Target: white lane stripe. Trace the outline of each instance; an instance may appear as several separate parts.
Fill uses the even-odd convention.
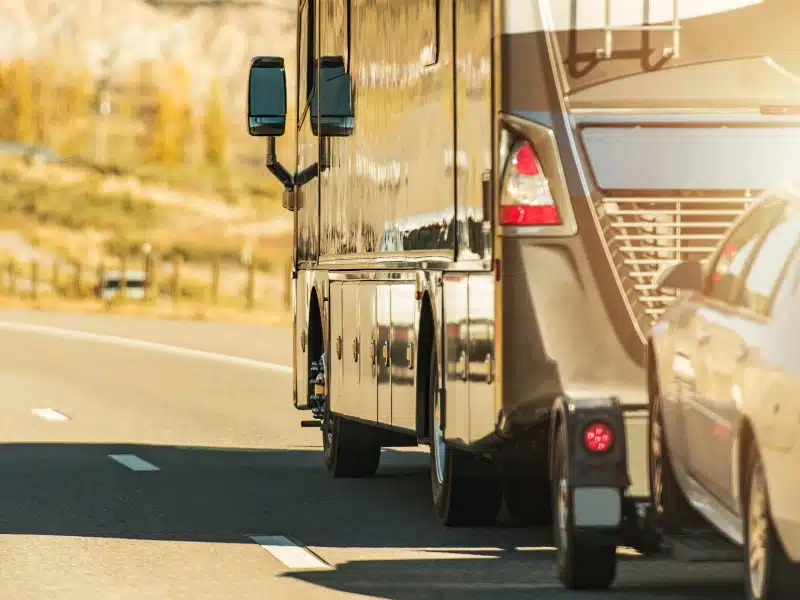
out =
[[[196,358],[200,358],[240,365],[281,373],[292,374],[292,368],[288,366],[217,353],[117,336],[93,333],[56,327],[15,322],[0,321],[0,330],[18,331],[48,335],[65,338],[78,339],[105,343],[128,347],[158,351]]]
[[[69,417],[51,408],[37,408],[30,411],[35,415],[39,417],[44,420],[51,421],[65,421],[69,420]]]
[[[328,569],[332,567],[317,557],[306,548],[297,544],[291,540],[284,536],[277,536],[255,535],[248,537],[267,551],[287,567],[291,569],[306,569],[319,568]]]
[[[109,457],[113,460],[134,471],[156,471],[160,470],[158,467],[132,454],[110,454]]]

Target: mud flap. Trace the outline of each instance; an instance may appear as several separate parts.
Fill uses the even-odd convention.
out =
[[[619,541],[623,524],[625,492],[630,484],[628,471],[625,426],[623,411],[616,397],[578,399],[559,397],[554,404],[553,429],[551,433],[551,475],[555,469],[553,450],[557,439],[559,423],[566,436],[567,485],[572,505],[574,532],[575,536],[590,545],[607,545]],[[584,434],[589,426],[600,422],[610,428],[613,433],[613,441],[608,451],[601,453],[591,453],[584,444]]]

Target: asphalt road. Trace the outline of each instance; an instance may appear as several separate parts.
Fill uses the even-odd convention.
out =
[[[51,600],[176,600],[382,598],[409,600],[444,598],[459,600],[530,598],[642,598],[732,600],[743,597],[739,566],[691,565],[624,557],[619,580],[613,592],[584,595],[562,591],[555,578],[549,533],[522,528],[446,529],[437,524],[431,508],[426,453],[386,450],[378,476],[372,480],[334,481],[323,471],[318,430],[302,429],[291,403],[291,380],[282,367],[290,364],[290,332],[268,327],[156,321],[133,318],[0,311],[0,440],[0,598]],[[282,536],[308,548],[328,565],[311,569],[264,547],[258,536]],[[136,346],[115,336],[145,341]]]

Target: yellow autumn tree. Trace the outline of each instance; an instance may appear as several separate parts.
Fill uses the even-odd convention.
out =
[[[36,61],[32,65],[32,79],[33,95],[36,99],[36,139],[47,146],[55,146],[61,134],[60,119],[62,108],[62,100],[60,96],[60,81],[54,79],[54,74],[59,72],[58,66],[54,61],[45,59]]]
[[[203,128],[205,157],[207,163],[215,167],[224,167],[227,162],[227,135],[224,108],[222,102],[222,90],[218,79],[214,78],[210,87]]]
[[[13,109],[11,80],[10,77],[10,69],[8,63],[0,63],[0,140],[13,138],[14,126],[12,115]]]
[[[183,65],[176,65],[169,69],[169,81],[159,86],[156,91],[154,120],[151,134],[149,159],[154,162],[169,165],[177,165],[185,161],[187,144],[192,135],[192,117],[189,101],[189,80]]]
[[[58,148],[59,152],[66,156],[73,156],[78,155],[86,151],[89,135],[88,121],[92,108],[92,83],[91,76],[85,70],[78,70],[69,73],[62,88],[60,107],[58,114],[58,122],[62,134],[59,138]]]
[[[14,121],[13,130],[13,138],[17,141],[32,143],[37,142],[37,117],[36,102],[30,64],[26,59],[16,58],[10,64],[10,79],[12,91],[13,117]]]

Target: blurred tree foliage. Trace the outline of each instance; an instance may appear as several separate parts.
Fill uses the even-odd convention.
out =
[[[92,157],[102,131],[109,136],[107,160],[132,166],[149,164],[173,167],[195,163],[197,159],[215,168],[224,167],[227,162],[229,139],[223,89],[219,81],[214,80],[207,94],[203,114],[194,115],[189,75],[183,63],[166,64],[140,60],[128,74],[110,82],[111,115],[100,113],[99,93],[101,84],[83,69],[59,69],[54,61],[17,58],[0,64],[0,140],[46,145],[64,156],[80,158]]]
[[[35,94],[33,76],[31,65],[25,59],[17,58],[12,61],[8,69],[9,95],[12,119],[12,133],[16,141],[31,143],[39,141],[37,122],[37,101]]]
[[[224,167],[227,161],[226,152],[227,147],[226,124],[225,114],[222,99],[222,91],[218,78],[213,78],[208,97],[208,103],[206,109],[204,123],[205,158],[208,164],[217,167]]]
[[[192,114],[189,96],[189,79],[185,67],[181,64],[170,66],[169,71],[168,83],[157,88],[155,107],[155,117],[150,134],[150,152],[148,159],[152,162],[172,166],[184,163],[187,157],[187,145],[192,136]]]

